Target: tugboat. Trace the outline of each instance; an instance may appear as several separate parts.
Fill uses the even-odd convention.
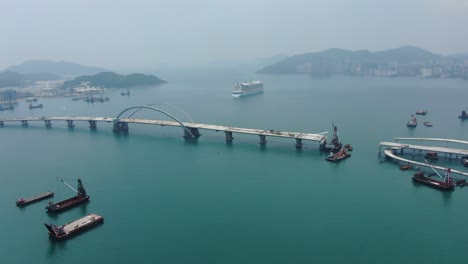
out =
[[[400,170],[409,170],[413,168],[414,167],[410,164],[406,164],[408,165],[404,165],[400,166]]]
[[[408,121],[407,126],[408,127],[417,127],[417,121],[415,116],[413,115],[411,115],[411,119]]]
[[[426,121],[425,123],[424,121],[424,125],[428,127],[432,127],[433,126],[430,122]]]
[[[342,147],[348,151],[353,151],[353,147],[349,144],[347,144]]]
[[[49,236],[54,239],[59,239],[59,240],[68,238],[74,235],[81,233],[86,230],[98,224],[103,223],[104,219],[102,216],[95,214],[90,214],[86,216],[76,220],[64,225],[58,226],[51,224],[44,224],[46,228],[47,228],[49,232]]]
[[[438,160],[439,158],[437,153],[435,152],[427,152],[425,156],[426,159]]]
[[[36,105],[32,105],[32,103],[29,104],[29,109],[39,108],[43,108],[43,105],[41,104]]]
[[[77,193],[77,195],[71,198],[56,203],[49,201],[47,206],[46,208],[48,212],[58,213],[82,203],[88,201],[90,197],[86,194],[85,188],[83,187],[81,179],[78,179],[78,190],[76,190],[68,184],[62,179],[60,178],[56,178],[58,179],[68,187],[72,190]]]
[[[338,162],[345,159],[350,157],[352,155],[348,153],[347,153],[345,149],[343,149],[334,154],[333,152],[330,152],[330,154],[326,159],[327,161],[334,162]]]
[[[428,111],[426,110],[419,110],[415,112],[417,113],[415,114],[420,115],[426,115]]]
[[[424,176],[424,172],[417,172],[413,175],[412,180],[419,183],[426,185],[430,187],[445,191],[453,191],[455,186],[453,180],[450,174],[451,170],[449,167],[446,172],[446,174],[442,181],[437,180]],[[438,176],[442,178],[433,167],[431,167],[437,174]]]

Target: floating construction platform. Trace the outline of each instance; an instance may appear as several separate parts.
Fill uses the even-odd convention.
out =
[[[49,191],[47,192],[46,192],[39,194],[26,198],[20,198],[16,201],[16,205],[21,207],[30,204],[34,203],[39,201],[53,196],[54,194],[55,193]]]

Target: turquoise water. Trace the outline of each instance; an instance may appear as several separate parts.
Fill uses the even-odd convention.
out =
[[[464,260],[468,242],[466,233],[468,189],[458,189],[451,193],[444,193],[411,183],[412,171],[402,172],[392,162],[379,163],[384,158],[378,155],[378,142],[405,136],[454,138],[468,140],[468,125],[457,118],[461,111],[468,108],[468,82],[454,79],[340,77],[313,79],[306,76],[279,76],[257,75],[244,71],[185,71],[159,73],[168,83],[161,86],[133,89],[130,97],[120,96],[120,90],[109,94],[111,102],[90,104],[65,98],[42,100],[44,108],[30,111],[25,103],[18,104],[13,112],[0,112],[0,117],[47,116],[115,116],[126,107],[154,103],[165,103],[168,110],[182,108],[196,122],[268,129],[317,133],[331,130],[332,121],[338,126],[341,139],[355,147],[352,158],[337,164],[325,162],[326,153],[319,153],[313,144],[305,142],[304,150],[296,151],[292,140],[268,138],[266,147],[259,146],[257,137],[236,135],[232,145],[224,143],[224,133],[201,131],[202,135],[197,141],[184,141],[180,128],[132,126],[128,135],[114,135],[109,124],[98,124],[98,131],[90,131],[86,123],[76,123],[75,129],[69,131],[64,123],[55,122],[50,130],[39,123],[31,123],[27,129],[13,123],[0,129],[1,170],[0,203],[2,211],[0,247],[2,263],[312,263],[410,263],[451,263]],[[22,208],[15,207],[15,199],[49,190],[55,192],[54,202],[74,195],[56,177],[67,179],[81,178],[92,199],[89,203],[57,215],[47,215],[44,201]],[[103,225],[64,242],[48,240],[44,222],[63,224],[88,213],[96,213],[106,217]],[[239,81],[259,79],[265,83],[264,95],[235,99],[230,96],[232,86]],[[425,117],[418,117],[420,125],[412,131],[405,126],[410,114],[421,109],[430,110]],[[460,161],[441,160],[437,162],[461,169]],[[421,125],[425,119],[435,126],[428,128]],[[150,112],[142,112],[140,116],[150,118]]]

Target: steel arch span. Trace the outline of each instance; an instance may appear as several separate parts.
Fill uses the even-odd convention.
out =
[[[142,109],[146,109],[153,110],[157,112],[161,113],[167,116],[173,120],[180,124],[184,131],[184,133],[187,133],[193,137],[195,137],[194,136],[190,129],[183,124],[183,122],[182,122],[175,117],[169,113],[165,111],[150,105],[146,105],[148,106],[136,106],[127,108],[120,112],[114,120],[114,128],[120,124],[120,119],[122,115],[129,111],[134,110],[130,115],[129,117],[130,117],[134,114]],[[126,129],[128,130],[128,126]]]

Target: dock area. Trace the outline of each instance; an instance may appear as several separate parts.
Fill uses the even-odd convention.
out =
[[[16,201],[16,205],[20,207],[28,205],[53,196],[54,194],[55,193],[49,191],[47,192],[46,192],[39,194],[26,198],[20,198]]]

